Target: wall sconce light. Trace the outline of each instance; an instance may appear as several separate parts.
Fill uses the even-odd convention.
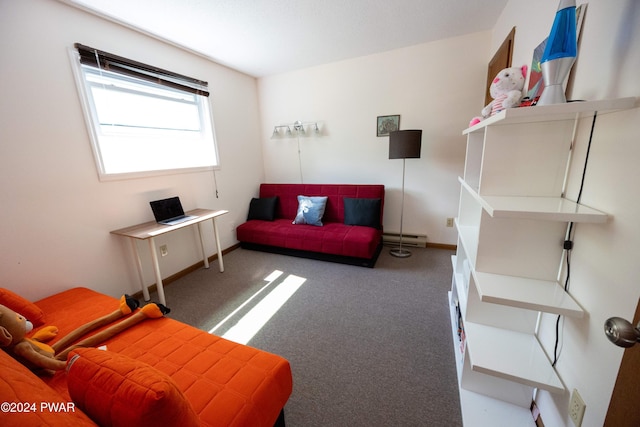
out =
[[[272,137],[279,137],[283,131],[286,137],[289,137],[302,135],[306,135],[308,130],[310,130],[319,135],[320,133],[320,129],[317,122],[303,122],[298,120],[293,123],[274,126]]]

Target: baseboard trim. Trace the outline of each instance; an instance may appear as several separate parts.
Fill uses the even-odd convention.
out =
[[[426,247],[429,248],[442,249],[447,250],[451,250],[456,251],[457,249],[457,245],[449,244],[435,243],[431,243],[427,242]]]
[[[204,267],[204,261],[200,261],[174,274],[162,279],[163,287],[165,288],[170,284],[187,275],[199,269]],[[238,243],[222,251],[223,256],[228,253],[240,247],[240,243]],[[143,299],[143,294],[141,290],[132,295],[135,299]],[[148,286],[149,292],[153,292],[157,291],[157,283],[152,283],[154,284]],[[208,258],[209,263],[212,263],[218,259],[217,253]]]

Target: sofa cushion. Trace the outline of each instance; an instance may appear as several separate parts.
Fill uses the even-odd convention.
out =
[[[98,424],[114,426],[139,426],[146,425],[169,426],[200,426],[197,415],[176,384],[169,376],[144,363],[116,353],[90,348],[73,350],[69,356],[67,370],[67,382],[70,395],[74,402]]]
[[[42,426],[91,426],[95,425],[82,411],[75,407],[74,403],[60,395],[46,384],[42,380],[23,365],[4,352],[0,351],[0,399],[7,407],[0,412],[0,425],[5,427]]]
[[[237,228],[237,238],[241,241],[261,245],[329,254],[361,258],[371,258],[375,253],[381,238],[381,231],[371,227],[355,227],[333,222],[327,223],[322,227],[307,225],[292,225],[290,220],[284,219],[277,219],[272,222],[260,221],[249,221],[242,224]]]
[[[35,304],[10,290],[4,288],[0,288],[0,304],[1,304],[20,314],[30,321],[34,327],[40,326],[44,324],[44,312]]]
[[[292,224],[307,224],[317,226],[323,226],[322,219],[324,214],[328,198],[327,196],[311,197],[300,195],[297,196],[298,208]]]
[[[275,197],[253,198],[250,203],[248,216],[246,220],[252,220],[254,219],[261,220],[274,221],[276,206],[278,198],[276,195]]]
[[[350,198],[344,197],[344,224],[349,225],[366,226],[379,229],[381,227],[380,218],[380,210],[381,198],[376,198],[372,199],[368,198]]]

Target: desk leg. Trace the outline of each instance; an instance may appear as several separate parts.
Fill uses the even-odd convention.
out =
[[[161,304],[166,305],[166,303],[161,275],[159,265],[155,243],[154,237],[148,238],[149,246],[153,263],[154,270],[156,278],[157,294],[158,292],[159,301]]]
[[[205,251],[204,241],[201,226],[201,222],[198,222],[197,227],[198,225],[198,230],[199,234],[201,247],[203,258],[204,263],[204,267],[207,269],[210,267],[209,264],[208,258]]]
[[[129,238],[135,258],[136,262],[139,280],[141,288],[143,293],[143,297],[145,301],[149,301],[150,297],[148,289],[144,284],[144,280],[142,264],[140,256],[135,238]]]
[[[218,258],[218,260],[220,272],[224,272],[224,267],[222,255],[222,252],[219,239],[219,235],[217,226],[216,219],[215,217],[212,218],[213,224],[213,228],[216,246]]]

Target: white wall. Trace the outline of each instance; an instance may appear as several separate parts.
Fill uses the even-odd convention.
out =
[[[384,229],[398,231],[402,161],[387,159],[387,139],[374,136],[376,115],[401,114],[401,129],[423,128],[422,159],[407,161],[405,232],[427,233],[431,242],[455,244],[455,231],[445,227],[445,218],[456,216],[459,190],[457,179],[463,169],[464,141],[461,132],[482,107],[487,62],[512,27],[517,26],[513,64],[529,64],[533,48],[548,34],[558,1],[510,0],[493,31],[455,38],[259,79],[257,86],[254,79],[53,0],[0,1],[0,195],[3,201],[1,235],[0,284],[33,299],[76,285],[85,285],[112,295],[140,290],[128,243],[108,231],[152,218],[147,201],[179,193],[186,206],[231,210],[221,221],[222,247],[236,243],[232,225],[244,221],[248,201],[261,181],[300,182],[296,140],[270,140],[273,125],[300,120],[320,121],[324,136],[300,141],[304,182],[384,183],[387,189]],[[76,41],[209,81],[222,168],[217,174],[220,199],[215,199],[212,173],[198,173],[99,183],[67,53]],[[578,388],[587,405],[583,427],[602,425],[623,351],[607,342],[601,329],[605,319],[616,314],[631,319],[640,294],[640,268],[631,248],[640,240],[638,184],[640,180],[638,132],[640,112],[636,109],[598,117],[582,201],[614,216],[606,225],[577,225],[572,266],[571,292],[589,314],[582,320],[565,320],[558,371],[568,389]],[[595,99],[640,95],[637,71],[640,67],[640,1],[589,1],[572,98]],[[187,231],[157,242],[169,244],[170,255],[161,262],[164,277],[198,261],[198,247],[192,231]],[[537,399],[547,427],[571,425],[567,417],[568,397],[540,392]],[[580,125],[568,196],[576,198],[589,129],[589,122]],[[545,317],[540,338],[550,355],[553,350],[553,318]],[[155,281],[146,261],[147,283]],[[207,250],[211,255],[216,250],[209,241]],[[146,260],[146,245],[139,245]]]
[[[388,160],[388,137],[376,137],[376,118],[383,115],[400,114],[400,129],[423,129],[421,159],[406,159],[405,206],[403,232],[426,234],[430,243],[456,244],[456,235],[453,228],[446,228],[446,217],[456,217],[459,194],[458,176],[463,173],[465,140],[460,133],[482,108],[490,32],[484,32],[328,64],[258,79],[262,125],[261,136],[264,155],[266,181],[272,182],[301,182],[296,138],[271,139],[273,126],[296,121],[320,121],[322,136],[300,138],[300,154],[303,182],[308,183],[377,183],[386,186],[384,225],[386,231],[399,232],[402,177],[402,160]]]
[[[619,316],[632,320],[640,294],[640,270],[635,242],[640,238],[640,200],[638,194],[640,147],[637,136],[640,129],[640,110],[636,109],[599,116],[596,123],[582,197],[582,203],[611,214],[613,218],[605,225],[578,224],[575,230],[575,247],[572,255],[570,292],[588,313],[584,319],[565,319],[562,334],[561,354],[556,368],[568,391],[578,389],[587,406],[583,427],[600,427],[604,421],[623,351],[608,342],[603,332],[603,324],[608,317]],[[640,66],[640,3],[636,0],[616,1],[590,0],[585,18],[571,98],[592,100],[640,95],[640,82],[637,77]],[[510,0],[494,29],[491,52],[496,49],[513,26],[517,26],[513,64],[530,64],[533,49],[548,35],[558,4],[558,0],[546,0],[534,3],[524,0]],[[569,393],[562,396],[539,392],[537,399],[545,426],[573,426],[567,415]],[[574,201],[578,196],[591,124],[591,120],[583,120],[579,127],[567,194]],[[541,340],[549,355],[553,354],[555,338],[555,316],[544,316],[540,333]]]
[[[35,299],[72,286],[81,285],[115,296],[140,290],[129,242],[108,231],[153,219],[148,201],[179,194],[185,208],[229,209],[230,213],[220,219],[221,245],[224,249],[236,243],[233,225],[245,220],[250,198],[255,195],[263,177],[256,81],[252,78],[156,40],[53,0],[2,1],[0,5],[0,94],[0,196],[2,200],[1,227],[0,285],[14,290],[28,298]],[[67,50],[77,42],[208,81],[222,169],[216,173],[219,195],[216,199],[212,172],[179,174],[159,177],[99,183]],[[157,245],[168,243],[169,255],[160,262],[164,278],[199,261],[199,244],[192,230],[184,230],[157,240]],[[140,243],[148,285],[155,282],[148,256],[148,244]],[[207,238],[207,255],[216,253],[213,238]],[[212,233],[210,222],[204,230]]]

